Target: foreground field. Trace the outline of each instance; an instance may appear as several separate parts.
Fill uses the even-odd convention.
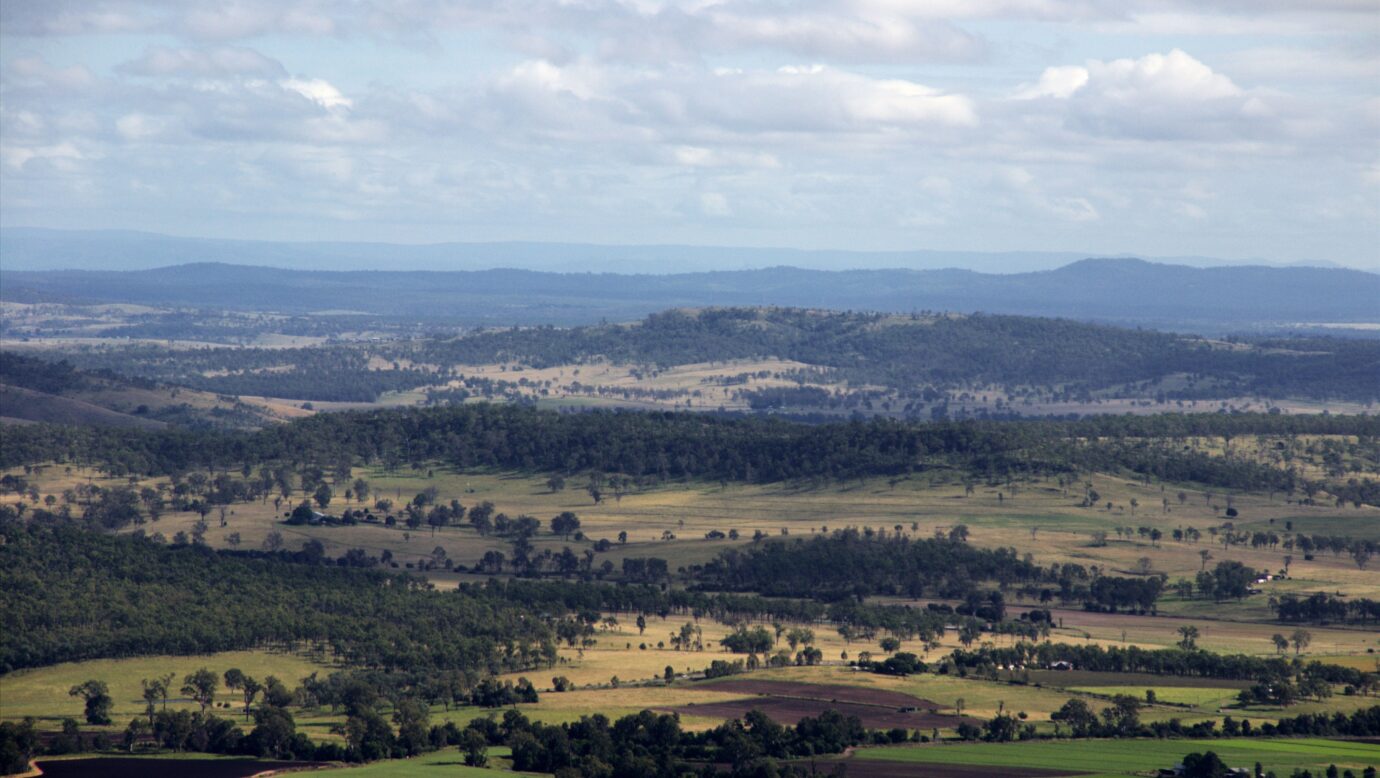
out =
[[[1359,772],[1367,766],[1380,765],[1380,744],[1317,739],[1250,740],[1206,740],[1069,741],[1005,744],[971,744],[863,749],[856,754],[859,760],[884,760],[916,765],[951,765],[984,766],[992,768],[991,775],[1001,775],[1000,768],[1039,767],[1065,771],[1068,775],[1087,774],[1101,778],[1123,778],[1173,766],[1186,754],[1213,750],[1230,766],[1252,768],[1257,761],[1267,770],[1286,777],[1295,768],[1322,770],[1333,764]],[[917,775],[927,774],[922,770],[916,770]]]
[[[189,775],[210,778],[249,778],[273,769],[288,772],[308,770],[326,770],[343,778],[414,778],[442,774],[459,778],[490,778],[501,775],[535,775],[507,770],[507,748],[490,748],[491,768],[468,767],[453,749],[425,754],[411,759],[382,761],[365,765],[346,765],[264,761],[244,758],[193,754],[172,754],[135,757],[112,757],[104,754],[38,759],[43,775],[53,778],[178,778]]]

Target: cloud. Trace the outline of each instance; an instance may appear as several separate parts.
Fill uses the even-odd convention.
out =
[[[141,141],[153,138],[162,133],[164,129],[164,122],[160,119],[136,113],[121,116],[116,122],[117,133],[126,141]]]
[[[714,192],[705,192],[700,195],[699,200],[701,211],[706,215],[716,217],[730,216],[731,212],[727,198],[722,193]]]
[[[793,133],[817,131],[870,133],[889,128],[945,127],[971,127],[979,122],[973,101],[964,96],[951,94],[904,79],[878,79],[821,65],[782,67],[773,71],[720,70],[708,81],[688,85],[681,91],[702,118],[726,129],[754,132],[767,131]]]
[[[676,165],[694,168],[731,168],[776,169],[781,166],[779,159],[773,154],[762,152],[740,151],[732,149],[717,149],[695,146],[678,146],[673,149],[671,155]]]
[[[327,109],[348,109],[353,107],[353,101],[346,97],[334,86],[323,79],[310,79],[290,78],[277,82],[283,89],[298,94]]]
[[[1047,68],[1036,85],[1021,89],[1016,96],[1021,99],[1044,97],[1067,99],[1085,89],[1101,98],[1128,105],[1151,101],[1158,103],[1173,102],[1198,102],[1238,96],[1243,91],[1231,81],[1181,50],[1175,49],[1166,54],[1153,53],[1137,59],[1120,59],[1109,61],[1090,60],[1085,67],[1067,66]]]
[[[807,9],[785,14],[770,6],[742,3],[723,3],[706,5],[702,12],[689,11],[698,24],[700,42],[712,48],[724,49],[766,47],[815,58],[847,62],[977,61],[986,54],[987,46],[980,37],[941,19],[915,18],[901,8],[890,9],[866,4],[843,4],[835,10]]]
[[[144,0],[0,1],[6,60],[0,67],[0,192],[38,222],[74,207],[68,195],[84,180],[83,206],[176,219],[212,202],[203,224],[233,212],[276,225],[357,224],[361,235],[384,221],[454,238],[458,223],[491,237],[779,242],[876,243],[939,239],[971,247],[1087,246],[1096,235],[1115,251],[1200,240],[1199,253],[1278,253],[1307,241],[1285,234],[1294,208],[1327,182],[1334,211],[1365,225],[1308,238],[1310,255],[1355,246],[1380,223],[1374,138],[1380,125],[1373,0],[738,0],[491,0],[475,4],[426,0],[234,0],[214,5]]]
[[[1026,117],[1054,116],[1066,129],[1091,136],[1153,140],[1214,139],[1252,140],[1277,136],[1288,128],[1273,106],[1276,96],[1241,89],[1233,80],[1180,49],[1163,54],[1153,53],[1137,58],[1089,61],[1083,65],[1048,67],[1035,84],[1020,87],[1011,95],[1014,101],[1038,104],[1021,110]]]
[[[715,133],[754,135],[765,133],[879,133],[899,129],[971,127],[979,122],[973,100],[903,79],[878,79],[821,65],[787,66],[772,70],[720,69],[709,71],[691,69],[612,71],[585,61],[562,67],[546,62],[522,63],[494,84],[491,92],[500,103],[521,103],[528,109],[526,115],[511,118],[516,125],[534,119],[567,127],[583,115],[589,120],[645,130],[669,136],[693,138]]]
[[[82,65],[74,65],[66,67],[55,67],[41,56],[26,56],[11,60],[4,69],[6,77],[23,84],[65,91],[78,91],[87,89],[96,85],[97,79],[89,69]]]
[[[193,39],[202,40],[228,40],[248,38],[271,34],[332,35],[339,31],[334,18],[316,3],[248,2],[244,0],[233,0],[214,4],[189,6],[171,25]]]
[[[1095,206],[1087,199],[1083,197],[1056,197],[1038,202],[1047,212],[1061,219],[1072,222],[1083,222],[1096,220],[1100,218],[1100,214]]]
[[[1087,85],[1090,76],[1088,68],[1077,66],[1048,67],[1042,74],[1038,82],[1033,85],[1023,85],[1016,93],[1015,98],[1025,100],[1047,97],[1065,99]]]
[[[42,2],[12,2],[0,3],[0,27],[10,34],[30,36],[58,36],[144,32],[156,23],[150,8],[142,8],[139,3],[105,2],[98,0],[46,0]]]
[[[32,161],[36,160],[46,162],[61,170],[74,170],[79,162],[87,159],[88,155],[83,152],[72,142],[64,141],[59,143],[37,146],[27,146],[7,144],[0,146],[0,160],[11,168],[22,169]]]
[[[288,75],[281,63],[251,48],[230,46],[207,48],[175,48],[154,46],[147,49],[141,57],[117,66],[119,72],[132,75],[162,77],[226,77],[235,76],[280,77]]]
[[[1148,100],[1158,103],[1203,102],[1239,96],[1243,91],[1224,75],[1216,73],[1206,65],[1180,50],[1176,49],[1165,55],[1150,54],[1138,59],[1120,59],[1107,62],[1089,61],[1086,84],[1103,97],[1126,104],[1140,103]]]

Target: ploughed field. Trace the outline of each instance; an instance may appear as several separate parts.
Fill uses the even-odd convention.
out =
[[[45,778],[183,778],[188,775],[203,778],[245,778],[276,770],[304,770],[321,766],[315,763],[226,758],[175,759],[125,757],[98,757],[62,760],[40,760],[36,763]]]
[[[681,715],[730,719],[739,718],[753,710],[761,711],[778,723],[794,725],[805,717],[816,717],[828,710],[834,710],[846,716],[857,716],[869,729],[926,729],[954,727],[965,720],[978,724],[977,720],[937,712],[947,706],[899,692],[853,686],[782,681],[731,679],[700,685],[707,690],[755,695],[743,699],[684,705],[669,709]]]

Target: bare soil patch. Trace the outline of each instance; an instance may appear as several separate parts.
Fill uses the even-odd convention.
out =
[[[940,710],[948,707],[935,702],[918,698],[901,692],[840,684],[816,684],[803,682],[739,679],[728,679],[703,685],[715,691],[735,692],[818,701],[880,706],[897,709],[904,707],[916,707],[926,710]]]

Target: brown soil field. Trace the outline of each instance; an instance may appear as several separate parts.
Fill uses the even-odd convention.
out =
[[[776,697],[801,699],[824,702],[835,702],[877,706],[894,709],[911,706],[929,710],[939,710],[949,707],[931,701],[917,698],[901,692],[837,684],[817,684],[801,682],[739,679],[729,679],[703,684],[705,688],[715,691],[738,692]]]
[[[159,759],[98,757],[100,758],[60,760],[42,760],[36,763],[45,778],[176,778],[193,775],[203,778],[245,778],[274,770],[301,770],[319,767],[323,763],[270,761],[246,759]]]

